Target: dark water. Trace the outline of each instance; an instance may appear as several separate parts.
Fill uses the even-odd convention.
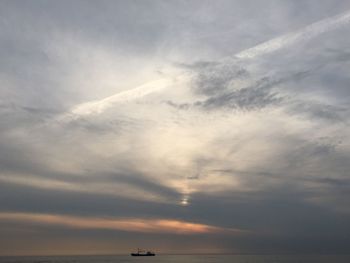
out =
[[[136,262],[143,263],[176,263],[180,262],[187,263],[295,263],[350,263],[350,255],[346,256],[312,256],[270,255],[158,255],[154,257],[145,257],[117,256],[67,256],[33,257],[0,257],[0,262],[3,263],[75,263],[132,263]]]

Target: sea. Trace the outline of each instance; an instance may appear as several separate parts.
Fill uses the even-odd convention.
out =
[[[13,257],[0,257],[0,262],[3,263],[136,263],[134,262],[141,263],[350,263],[350,255],[273,255],[157,255],[153,257],[136,257],[116,255],[117,256],[41,256]]]

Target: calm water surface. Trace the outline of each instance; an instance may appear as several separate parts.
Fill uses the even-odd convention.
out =
[[[158,255],[154,257],[145,257],[117,256],[60,256],[52,257],[54,256],[46,257],[0,257],[0,262],[3,263],[77,263],[132,263],[136,262],[143,263],[187,263],[295,263],[350,263],[350,256],[307,256],[275,255]]]

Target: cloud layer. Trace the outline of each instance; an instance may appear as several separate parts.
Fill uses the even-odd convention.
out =
[[[103,1],[98,5],[93,1],[82,1],[49,3],[45,1],[26,2],[10,1],[0,3],[0,69],[0,254],[124,253],[137,247],[150,246],[159,251],[172,252],[295,253],[343,253],[349,250],[349,164],[350,152],[349,121],[350,99],[348,70],[350,59],[349,40],[349,3],[345,1],[271,1],[261,3],[250,1],[231,1],[205,2],[199,1],[147,2]]]

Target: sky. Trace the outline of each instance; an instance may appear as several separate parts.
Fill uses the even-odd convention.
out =
[[[0,0],[0,255],[117,254],[127,254],[139,247],[162,253],[348,253],[350,249],[350,135],[349,130],[350,114],[350,2],[345,0],[255,1],[250,0],[222,1],[150,1],[82,1]]]

